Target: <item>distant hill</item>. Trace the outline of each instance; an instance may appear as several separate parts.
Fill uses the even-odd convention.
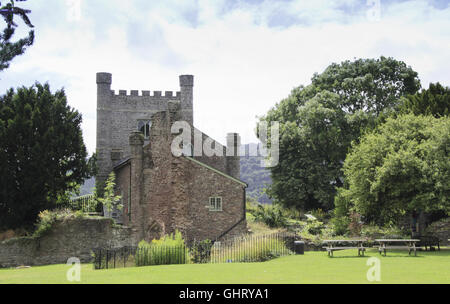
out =
[[[261,203],[266,204],[271,204],[272,202],[267,195],[262,193],[263,189],[272,183],[269,170],[260,165],[263,156],[249,156],[251,151],[257,151],[257,144],[251,143],[242,146],[246,155],[240,158],[240,179],[247,183],[248,186],[246,194]],[[92,193],[95,186],[95,178],[93,177],[86,180],[80,189],[80,195],[84,195]]]
[[[95,179],[93,176],[85,181],[83,185],[81,185],[80,190],[80,196],[89,194],[93,193],[93,189],[95,186]]]
[[[261,166],[261,160],[264,158],[261,156],[249,156],[251,155],[255,155],[255,153],[250,153],[257,151],[257,144],[251,143],[242,146],[242,149],[245,149],[245,156],[240,157],[240,179],[248,184],[247,192],[246,195],[255,199],[259,202],[265,204],[271,204],[272,202],[267,195],[262,193],[263,189],[272,184],[270,172],[267,168]]]

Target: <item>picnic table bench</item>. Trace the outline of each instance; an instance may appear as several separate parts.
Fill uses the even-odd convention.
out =
[[[386,251],[389,249],[407,249],[410,256],[412,250],[413,252],[414,250],[414,254],[416,257],[416,251],[417,247],[415,246],[416,242],[420,242],[420,240],[418,239],[377,239],[374,241],[379,242],[379,244],[378,248],[380,255],[383,251],[385,257],[386,255]]]
[[[358,251],[358,256],[362,255],[363,257],[366,248],[364,247],[363,246],[363,242],[367,241],[363,239],[353,239],[351,240],[325,240],[322,242],[329,245],[325,247],[324,247],[327,251],[328,256],[331,257],[333,256],[333,252],[338,250],[357,249]],[[340,246],[337,246],[341,244],[344,244]]]

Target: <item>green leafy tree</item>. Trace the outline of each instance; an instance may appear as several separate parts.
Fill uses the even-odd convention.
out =
[[[432,115],[435,117],[448,116],[450,112],[450,87],[443,87],[441,84],[437,83],[436,84],[430,83],[429,88],[413,95],[409,95],[401,99],[400,110],[403,113],[412,113],[416,115],[424,114],[425,115]]]
[[[10,89],[5,95],[0,97],[0,229],[5,228],[31,227],[35,221],[40,211],[54,209],[57,205],[57,201],[68,191],[74,190],[84,179],[92,175],[92,163],[87,160],[87,154],[82,135],[81,126],[82,118],[80,113],[68,105],[64,91],[60,90],[53,94],[48,84],[42,85],[38,83],[29,88]]]
[[[115,173],[111,172],[108,177],[106,181],[105,186],[103,190],[103,196],[101,197],[97,197],[98,202],[104,206],[108,211],[108,212],[112,212],[115,208],[120,210],[124,207],[119,203],[122,197],[119,195],[115,196]]]
[[[280,122],[279,164],[271,169],[272,184],[268,190],[270,196],[283,205],[304,210],[322,209],[329,210],[333,208],[336,188],[343,186],[342,166],[352,141],[357,141],[364,130],[370,130],[392,112],[401,96],[416,93],[421,86],[416,73],[403,62],[388,58],[382,57],[378,59],[359,59],[352,62],[348,61],[331,65],[321,74],[315,74],[310,85],[296,87],[287,98],[274,106],[261,120],[268,122],[276,121]]]
[[[365,222],[371,222],[378,225],[395,224],[405,215],[417,213],[421,211],[428,212],[440,210],[450,213],[450,118],[446,117],[438,119],[431,116],[416,116],[409,114],[394,118],[390,118],[373,132],[366,134],[361,140],[360,144],[356,144],[347,157],[343,169],[347,184],[345,188],[341,188],[336,199],[338,216],[345,217],[350,212],[357,212],[364,217]]]
[[[27,47],[31,46],[34,41],[34,30],[29,31],[28,36],[19,40],[15,42],[10,42],[13,36],[18,25],[14,21],[14,17],[17,16],[21,18],[27,26],[31,28],[35,27],[31,23],[27,15],[32,11],[24,9],[15,6],[14,0],[10,0],[6,5],[0,7],[0,13],[6,23],[6,27],[0,35],[0,71],[8,68],[10,63],[13,59],[15,57],[24,53]]]

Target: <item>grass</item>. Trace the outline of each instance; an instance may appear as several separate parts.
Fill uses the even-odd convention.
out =
[[[448,248],[439,252],[418,252],[418,257],[408,256],[408,252],[388,252],[387,257],[381,256],[376,251],[370,250],[366,253],[366,257],[356,257],[356,250],[337,251],[334,258],[328,258],[326,252],[307,252],[303,255],[288,256],[261,263],[192,264],[184,265],[168,265],[126,268],[106,270],[94,270],[92,264],[83,264],[81,272],[81,283],[161,283],[165,284],[178,283],[182,284],[189,283],[223,284],[238,283],[248,284],[267,283],[367,283],[366,274],[370,267],[366,265],[368,257],[379,257],[381,262],[381,283],[450,283],[450,251]],[[19,269],[0,269],[0,283],[69,283],[66,279],[66,273],[70,266],[66,265],[53,265]]]

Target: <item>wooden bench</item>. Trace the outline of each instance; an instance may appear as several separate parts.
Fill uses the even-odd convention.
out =
[[[360,239],[355,239],[357,240],[325,240],[322,242],[329,245],[325,247],[322,248],[325,248],[329,257],[333,257],[333,253],[334,251],[351,249],[357,249],[358,251],[358,256],[364,256],[364,253],[366,249],[363,245],[364,240]],[[350,246],[335,246],[338,244],[347,244]],[[357,246],[354,246],[356,242]]]
[[[404,249],[408,250],[408,251],[409,256],[413,250],[416,257],[416,252],[417,248],[415,244],[421,240],[417,239],[376,239],[375,241],[381,243],[379,244],[378,249],[380,254],[384,253],[384,257],[386,254],[387,250],[392,249],[400,249],[400,250]],[[406,244],[404,245],[396,245],[398,244]],[[394,243],[394,245],[390,244]]]

